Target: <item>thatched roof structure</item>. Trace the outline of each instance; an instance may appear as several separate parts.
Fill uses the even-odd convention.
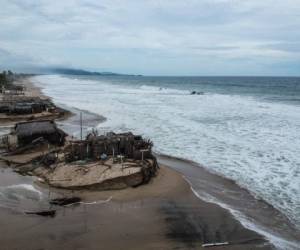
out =
[[[15,133],[16,133],[18,137],[23,137],[30,136],[33,134],[37,133],[46,134],[50,134],[55,132],[57,128],[54,122],[50,120],[43,120],[41,121],[25,122],[19,123],[15,125]]]
[[[45,100],[40,98],[30,97],[21,97],[17,98],[6,98],[4,101],[0,102],[0,113],[13,114],[29,114],[40,113],[44,111],[52,109],[54,106],[52,102],[46,99]]]
[[[24,122],[16,124],[13,133],[17,136],[19,145],[20,144],[26,144],[30,143],[34,140],[41,137],[48,141],[49,143],[54,144],[60,145],[64,143],[64,140],[66,136],[66,134],[56,126],[55,122],[50,120],[40,120],[42,121],[38,121]]]

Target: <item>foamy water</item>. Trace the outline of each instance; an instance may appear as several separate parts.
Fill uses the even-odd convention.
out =
[[[109,82],[105,79],[97,79],[91,80],[70,78],[59,76],[39,76],[34,78],[37,84],[44,88],[44,93],[52,97],[56,102],[97,113],[104,116],[108,119],[97,127],[104,133],[112,130],[125,131],[130,130],[151,138],[154,142],[156,151],[173,156],[189,159],[202,164],[209,170],[234,180],[241,186],[246,188],[256,196],[264,199],[282,212],[296,225],[300,228],[300,120],[300,106],[287,102],[266,101],[253,95],[243,95],[215,92],[211,91],[202,95],[190,95],[189,90],[182,87],[175,88],[161,87],[149,84],[131,84],[130,80]]]
[[[39,202],[42,198],[42,192],[37,189],[31,184],[27,184],[23,183],[25,184],[19,184],[4,186],[0,186],[0,206],[2,207],[19,210],[23,212],[23,209],[27,207],[28,206],[28,202],[32,203],[33,202]]]

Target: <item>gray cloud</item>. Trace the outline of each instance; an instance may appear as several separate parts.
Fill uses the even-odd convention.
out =
[[[225,46],[206,46],[208,47],[202,46],[193,46],[189,47],[190,49],[199,50],[217,51],[227,51],[236,50],[240,48],[241,47],[235,46],[227,46],[223,45]]]
[[[42,62],[39,62],[30,57],[22,55],[19,55],[4,49],[0,48],[0,71],[8,69],[17,70],[21,67],[20,66],[24,67],[25,66],[31,68],[35,67],[41,63]]]
[[[299,48],[300,33],[299,29],[300,21],[300,5],[294,0],[279,1],[269,0],[262,1],[258,0],[247,1],[241,0],[215,0],[165,1],[161,0],[149,1],[133,0],[129,1],[113,0],[76,0],[60,1],[11,0],[2,5],[0,12],[0,46],[10,53],[0,52],[0,64],[7,64],[73,64],[80,67],[87,67],[95,69],[105,68],[111,71],[118,70],[149,74],[159,72],[163,69],[169,74],[173,71],[177,73],[181,70],[183,75],[190,71],[196,74],[199,68],[210,70],[211,65],[220,65],[214,71],[224,75],[224,69],[239,69],[240,73],[248,73],[249,65],[240,62],[253,62],[270,71],[272,66],[267,62],[273,61],[278,64],[282,63],[287,67],[300,61]],[[153,62],[151,70],[144,62]],[[16,55],[20,56],[19,60],[13,60]],[[133,59],[139,63],[139,68]],[[231,62],[231,66],[224,66]]]
[[[300,53],[300,42],[276,42],[278,43],[273,43],[267,44],[260,46],[260,49],[268,49],[280,51],[287,52],[291,52],[291,53],[295,52],[296,53]]]

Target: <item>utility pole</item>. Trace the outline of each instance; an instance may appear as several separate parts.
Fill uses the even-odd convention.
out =
[[[82,112],[80,112],[80,134],[81,142],[83,140],[82,131]]]

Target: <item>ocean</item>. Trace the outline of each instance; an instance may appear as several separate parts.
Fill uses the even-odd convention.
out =
[[[135,76],[77,76],[43,75],[33,77],[35,83],[42,88],[44,93],[53,98],[54,102],[76,108],[96,113],[105,117],[105,121],[97,125],[97,129],[101,133],[112,131],[129,131],[151,138],[155,145],[154,149],[157,153],[176,157],[192,161],[202,166],[211,173],[230,179],[249,192],[255,199],[265,201],[285,216],[296,228],[300,229],[300,78],[284,77],[157,77]],[[191,91],[199,92],[192,96]]]

